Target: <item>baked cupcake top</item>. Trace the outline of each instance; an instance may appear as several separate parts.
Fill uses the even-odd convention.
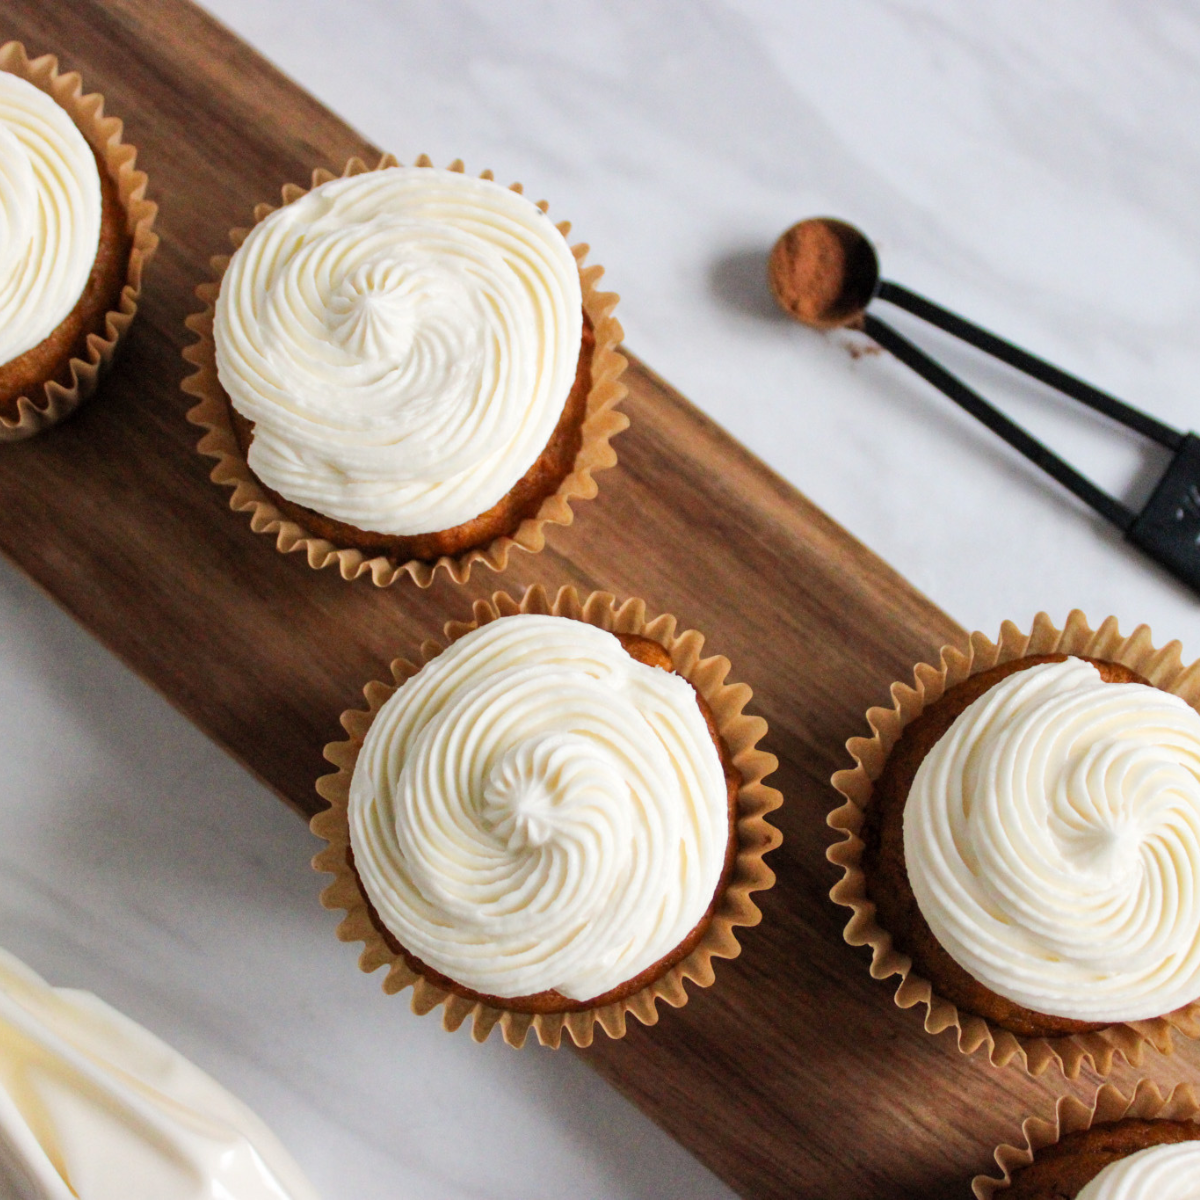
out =
[[[642,973],[679,945],[703,917],[720,881],[729,837],[729,800],[721,759],[690,684],[679,675],[633,660],[612,633],[566,618],[521,613],[493,621],[457,640],[403,684],[376,714],[358,758],[350,786],[349,823],[355,869],[381,920],[409,952],[445,976],[485,995],[516,997],[552,990],[580,1002],[599,996]]]
[[[90,993],[51,987],[20,961],[0,949],[0,1195],[13,1200],[63,1200],[78,1196],[91,1200],[212,1200],[316,1200],[316,1194],[289,1155],[251,1111],[176,1051]]]
[[[1181,698],[1143,684],[1107,683],[1090,663],[1073,658],[1029,667],[1000,681],[966,708],[921,762],[904,808],[904,850],[910,882],[922,914],[940,943],[962,967],[992,991],[1036,1012],[1085,1021],[1130,1021],[1162,1015],[1200,997],[1200,716]]]
[[[1147,1147],[1105,1167],[1077,1193],[1076,1200],[1193,1200],[1200,1192],[1200,1141],[1186,1141],[1180,1143]]]
[[[331,180],[271,214],[253,228],[224,273],[213,325],[218,376],[235,409],[255,425],[247,462],[262,482],[287,499],[363,530],[405,536],[452,528],[485,512],[504,496],[538,458],[555,428],[574,379],[582,329],[582,297],[577,265],[565,238],[537,205],[506,187],[449,170],[397,167]]]
[[[102,196],[96,160],[90,145],[65,111],[47,94],[20,77],[0,70],[0,365],[12,361],[41,343],[68,316],[77,303],[92,270],[100,239]]]

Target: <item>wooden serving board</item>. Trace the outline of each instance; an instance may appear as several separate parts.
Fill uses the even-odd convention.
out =
[[[535,582],[636,595],[707,634],[710,649],[727,654],[771,729],[765,746],[779,756],[784,846],[771,858],[780,882],[761,898],[763,925],[742,935],[743,957],[718,966],[717,985],[616,1043],[601,1037],[583,1057],[745,1197],[962,1197],[998,1142],[1069,1087],[1058,1075],[1038,1081],[961,1056],[948,1035],[927,1036],[918,1013],[895,1008],[891,986],[869,979],[866,952],[849,949],[840,936],[846,914],[826,899],[836,872],[825,862],[831,771],[848,764],[843,741],[865,731],[865,708],[886,701],[889,683],[964,634],[955,623],[635,359],[628,374],[630,429],[615,441],[620,466],[601,475],[599,499],[577,505],[574,526],[551,531],[545,553],[516,556],[502,577],[480,569],[465,588],[441,579],[427,592],[404,582],[383,591],[280,555],[227,506],[228,492],[210,483],[179,387],[194,287],[208,277],[208,256],[225,251],[227,231],[288,181],[306,183],[315,165],[339,170],[350,155],[379,156],[363,139],[188,0],[3,0],[0,39],[20,38],[31,53],[54,52],[122,117],[160,207],[161,248],[148,273],[142,311],[116,368],[94,400],[65,425],[27,443],[0,447],[0,548],[92,632],[300,813],[314,812],[322,745],[340,735],[337,714],[358,702],[362,684],[496,587],[515,592]],[[1170,1060],[1151,1052],[1142,1071],[1122,1066],[1115,1079],[1200,1080],[1200,1047],[1186,1043]],[[421,146],[391,148],[411,158]]]

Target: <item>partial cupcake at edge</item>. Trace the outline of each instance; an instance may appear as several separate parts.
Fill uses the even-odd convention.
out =
[[[1109,1084],[1101,1087],[1090,1105],[1068,1095],[1058,1099],[1052,1121],[1033,1117],[1023,1122],[1024,1146],[1006,1144],[996,1148],[995,1159],[1002,1171],[1001,1177],[977,1175],[971,1189],[976,1200],[1188,1200],[1197,1195],[1200,1184],[1200,1106],[1190,1085],[1178,1085],[1165,1098],[1155,1083],[1142,1079],[1129,1096]]]
[[[440,567],[462,583],[476,562],[502,570],[514,546],[534,553],[543,547],[545,524],[571,524],[571,501],[595,495],[594,472],[616,464],[609,439],[629,424],[615,407],[624,394],[615,295],[597,290],[602,267],[583,265],[588,247],[567,244],[568,223],[557,224],[519,188],[467,175],[459,162],[438,170],[424,156],[408,168],[386,155],[374,171],[352,159],[341,178],[317,170],[311,191],[287,185],[282,208],[258,205],[252,230],[233,230],[234,256],[212,260],[220,281],[197,289],[210,308],[187,322],[200,340],[184,354],[199,369],[183,386],[200,401],[188,418],[207,430],[198,448],[218,461],[211,477],[234,489],[231,507],[249,512],[254,530],[274,535],[280,552],[302,551],[313,568],[337,565],[347,579],[368,574],[385,586],[406,574],[427,587]]]
[[[743,712],[751,691],[725,682],[729,661],[700,655],[704,638],[694,631],[676,633],[674,617],[647,618],[643,603],[563,589],[553,601],[535,587],[519,602],[503,593],[476,603],[474,622],[446,625],[448,644],[426,643],[424,664],[392,663],[393,683],[367,685],[368,712],[349,711],[341,718],[351,740],[327,746],[325,756],[340,769],[317,784],[330,808],[313,819],[312,830],[329,843],[313,865],[336,876],[321,898],[327,907],[346,911],[338,937],[365,943],[361,969],[387,967],[386,992],[412,987],[415,1012],[442,1006],[447,1029],[469,1020],[478,1041],[499,1024],[505,1040],[521,1046],[532,1028],[541,1043],[558,1046],[564,1033],[586,1046],[597,1022],[611,1037],[623,1036],[628,1014],[653,1025],[659,999],[676,1007],[686,1002],[685,980],[707,987],[714,979],[712,960],[740,953],[733,927],[757,924],[761,915],[750,894],[775,882],[762,857],[779,843],[779,833],[764,819],[782,798],[762,782],[777,763],[757,747],[766,723]]]
[[[1110,1071],[1116,1053],[1138,1063],[1145,1042],[1169,1052],[1172,1030],[1200,1036],[1200,664],[1184,670],[1177,641],[1156,651],[1144,626],[1125,639],[1111,617],[1094,633],[1077,611],[1061,632],[1041,613],[1028,636],[1006,622],[998,645],[974,633],[967,653],[945,649],[940,666],[918,665],[914,685],[893,684],[894,707],[867,713],[875,736],[847,743],[860,766],[834,775],[834,784],[848,801],[828,821],[845,836],[828,854],[845,871],[831,897],[854,911],[844,935],[851,944],[872,946],[874,977],[901,976],[895,999],[903,1008],[925,1003],[929,1032],[954,1029],[965,1053],[984,1048],[997,1066],[1018,1058],[1036,1075],[1056,1061],[1071,1079],[1088,1059],[1099,1073]]]
[[[0,442],[22,440],[63,419],[91,394],[136,313],[143,269],[158,244],[152,229],[157,207],[144,199],[146,175],[134,169],[136,150],[122,141],[122,122],[104,114],[103,96],[83,93],[79,74],[60,74],[51,54],[30,60],[20,42],[0,45]]]

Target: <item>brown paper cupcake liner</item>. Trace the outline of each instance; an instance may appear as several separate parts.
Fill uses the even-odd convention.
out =
[[[846,747],[858,766],[835,773],[831,783],[847,802],[829,815],[828,824],[845,836],[827,850],[828,860],[842,868],[843,876],[829,893],[834,902],[853,910],[843,934],[849,945],[872,947],[871,975],[878,980],[900,975],[894,1001],[901,1008],[926,1005],[925,1029],[932,1034],[953,1028],[960,1051],[968,1055],[983,1049],[994,1066],[1003,1066],[1017,1058],[1035,1077],[1057,1062],[1068,1079],[1075,1079],[1087,1060],[1100,1075],[1108,1074],[1118,1053],[1134,1066],[1140,1063],[1145,1043],[1170,1054],[1172,1029],[1192,1038],[1200,1036],[1200,1000],[1155,1019],[1115,1024],[1099,1031],[1052,1038],[1019,1036],[957,1007],[934,992],[931,983],[913,972],[911,959],[894,948],[891,936],[876,920],[874,903],[868,898],[861,863],[864,843],[860,835],[876,781],[904,728],[947,690],[973,675],[1022,656],[1061,653],[1115,661],[1137,671],[1150,682],[1200,708],[1200,661],[1183,668],[1178,640],[1156,650],[1148,626],[1138,626],[1128,638],[1121,635],[1116,618],[1109,617],[1093,632],[1081,611],[1072,610],[1061,632],[1044,612],[1038,614],[1028,635],[1010,622],[1003,623],[998,644],[977,632],[971,634],[966,653],[950,645],[941,650],[939,665],[921,664],[914,669],[914,686],[898,681],[891,686],[893,708],[874,707],[866,714],[873,736],[850,738]]]
[[[400,685],[420,668],[405,659],[391,663],[393,683],[373,682],[364,687],[369,711],[349,710],[340,719],[351,740],[327,745],[324,754],[339,770],[318,780],[317,791],[331,806],[311,820],[312,831],[330,844],[313,859],[314,867],[335,877],[320,897],[325,908],[345,911],[337,937],[366,944],[358,963],[365,973],[387,966],[383,989],[390,994],[412,986],[412,1010],[421,1015],[443,1005],[443,1027],[453,1031],[470,1018],[473,1038],[482,1043],[498,1024],[507,1043],[520,1048],[532,1028],[541,1044],[558,1048],[565,1031],[579,1047],[591,1044],[596,1023],[612,1038],[623,1037],[629,1015],[648,1025],[657,1023],[659,1000],[678,1008],[687,1002],[686,980],[705,988],[715,982],[713,959],[737,957],[740,951],[734,928],[759,924],[762,914],[750,894],[770,888],[776,879],[763,856],[781,843],[781,833],[764,818],[783,803],[781,794],[761,781],[778,767],[776,757],[755,748],[767,729],[764,719],[743,712],[753,693],[747,685],[726,683],[730,662],[722,656],[700,657],[705,638],[695,630],[676,633],[676,619],[668,614],[648,619],[643,601],[630,599],[618,606],[611,594],[596,592],[581,600],[575,588],[563,587],[552,602],[541,585],[529,588],[519,602],[503,592],[475,602],[473,621],[446,623],[445,642],[426,641],[421,649],[423,663],[431,660],[447,646],[481,625],[519,612],[564,616],[613,632],[641,635],[659,642],[670,654],[676,670],[694,685],[707,702],[742,780],[737,807],[738,857],[707,929],[691,953],[653,982],[624,999],[600,1007],[563,1013],[534,1013],[506,1010],[454,994],[416,971],[390,947],[372,921],[356,875],[349,864],[348,795],[354,764],[375,714]]]
[[[17,397],[17,419],[0,414],[0,442],[20,441],[64,419],[95,391],[100,377],[111,363],[121,340],[137,314],[143,271],[156,250],[159,240],[153,229],[158,206],[145,198],[148,176],[135,168],[137,149],[122,141],[123,123],[119,118],[104,115],[104,97],[97,93],[83,94],[81,77],[77,72],[59,73],[56,56],[46,55],[30,60],[22,43],[11,40],[0,47],[0,70],[19,76],[49,94],[65,109],[91,146],[100,154],[117,188],[131,242],[125,281],[116,308],[106,312],[103,331],[86,335],[86,356],[69,358],[70,383],[65,385],[53,379],[41,385],[40,394]]]
[[[628,391],[620,379],[628,362],[617,348],[624,334],[613,313],[619,296],[597,289],[604,268],[584,263],[589,247],[580,243],[571,248],[579,267],[584,307],[595,329],[591,388],[587,399],[581,445],[573,468],[554,493],[544,498],[535,516],[524,519],[515,532],[455,557],[444,556],[433,562],[417,559],[400,562],[383,555],[372,556],[313,535],[278,509],[247,465],[232,428],[228,399],[217,378],[213,326],[216,301],[229,256],[214,257],[210,262],[217,278],[195,289],[206,310],[188,317],[186,324],[199,340],[183,350],[184,359],[198,369],[182,383],[183,390],[200,401],[188,413],[188,420],[206,430],[197,447],[201,453],[218,461],[210,476],[213,481],[233,489],[229,507],[249,514],[254,532],[274,535],[279,553],[303,552],[311,568],[319,570],[336,564],[347,581],[368,573],[377,586],[388,586],[406,574],[422,589],[430,586],[440,569],[458,583],[464,583],[477,563],[502,572],[514,548],[536,554],[545,547],[545,526],[572,524],[571,501],[591,499],[598,493],[594,473],[615,466],[617,459],[609,441],[628,426],[629,418],[615,408]],[[400,165],[392,155],[385,154],[374,169],[352,157],[341,174],[345,177]],[[281,189],[284,206],[307,194],[307,189],[289,183]],[[336,178],[330,171],[313,170],[312,188]],[[256,224],[276,209],[265,202],[254,209]],[[250,230],[234,228],[229,237],[237,249]],[[434,164],[424,154],[413,165],[426,168]],[[562,221],[556,226],[566,238],[571,224]],[[463,172],[463,163],[458,159],[448,169]],[[483,171],[481,178],[493,179],[492,171]],[[523,187],[517,182],[510,187],[519,194]],[[542,200],[537,206],[546,212],[548,204]]]
[[[975,1200],[991,1200],[996,1194],[1008,1189],[1016,1172],[1032,1163],[1036,1153],[1058,1143],[1067,1135],[1086,1131],[1094,1125],[1109,1124],[1126,1119],[1188,1121],[1200,1121],[1200,1104],[1190,1084],[1178,1084],[1165,1098],[1154,1082],[1144,1079],[1137,1083],[1132,1095],[1127,1096],[1110,1084],[1102,1085],[1090,1105],[1072,1096],[1062,1096],[1057,1100],[1054,1118],[1050,1120],[1032,1117],[1025,1120],[1020,1128],[1026,1144],[1020,1147],[1005,1143],[994,1151],[995,1160],[1002,1172],[1001,1178],[978,1174],[971,1183]]]

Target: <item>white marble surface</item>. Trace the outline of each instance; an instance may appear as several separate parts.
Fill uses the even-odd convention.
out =
[[[838,213],[873,235],[888,273],[1185,429],[1196,426],[1200,352],[1200,11],[1182,0],[1145,5],[1069,0],[966,5],[947,0],[610,0],[600,3],[349,0],[207,0],[214,12],[373,140],[409,161],[421,152],[523,181],[592,244],[618,292],[630,347],[963,623],[992,633],[1006,616],[1024,623],[1040,608],[1145,622],[1198,655],[1197,600],[937,395],[879,356],[851,357],[842,338],[814,335],[775,316],[760,281],[764,254],[781,229],[806,214]],[[53,981],[92,988],[192,1056],[265,1116],[328,1197],[719,1197],[730,1193],[568,1054],[476,1046],[382,996],[316,905],[310,839],[298,821],[6,566],[0,568],[0,708],[10,766],[0,796],[0,940]],[[1139,503],[1163,460],[1131,438],[929,335],[927,344],[1119,495]]]

